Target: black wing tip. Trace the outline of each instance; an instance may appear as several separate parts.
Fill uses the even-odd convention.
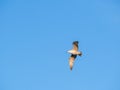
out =
[[[72,71],[72,67],[70,67],[71,72]]]
[[[74,41],[73,44],[78,44],[79,42],[78,41]]]
[[[74,41],[73,44],[74,45],[78,45],[79,42],[78,41]]]

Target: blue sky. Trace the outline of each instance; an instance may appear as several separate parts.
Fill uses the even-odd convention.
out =
[[[56,0],[2,0],[0,2],[0,90],[120,90],[120,29],[120,0]],[[72,43],[74,40],[78,40],[80,49],[83,53],[83,57],[77,57],[75,64],[72,71],[70,71],[68,63],[69,54],[66,51],[72,48]]]

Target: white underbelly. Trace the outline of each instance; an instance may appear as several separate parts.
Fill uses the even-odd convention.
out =
[[[74,50],[69,50],[68,53],[76,55],[80,53],[79,52]]]

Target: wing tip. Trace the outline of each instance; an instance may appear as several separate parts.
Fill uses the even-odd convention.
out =
[[[70,67],[71,72],[72,71],[72,67]]]
[[[79,42],[78,41],[74,41],[73,44],[78,44]]]

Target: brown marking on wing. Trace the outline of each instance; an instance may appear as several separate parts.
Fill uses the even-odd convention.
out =
[[[72,70],[75,59],[77,56],[78,55],[73,55],[73,53],[69,59],[69,63],[71,71]]]
[[[74,41],[73,44],[73,50],[78,51],[78,41]]]

